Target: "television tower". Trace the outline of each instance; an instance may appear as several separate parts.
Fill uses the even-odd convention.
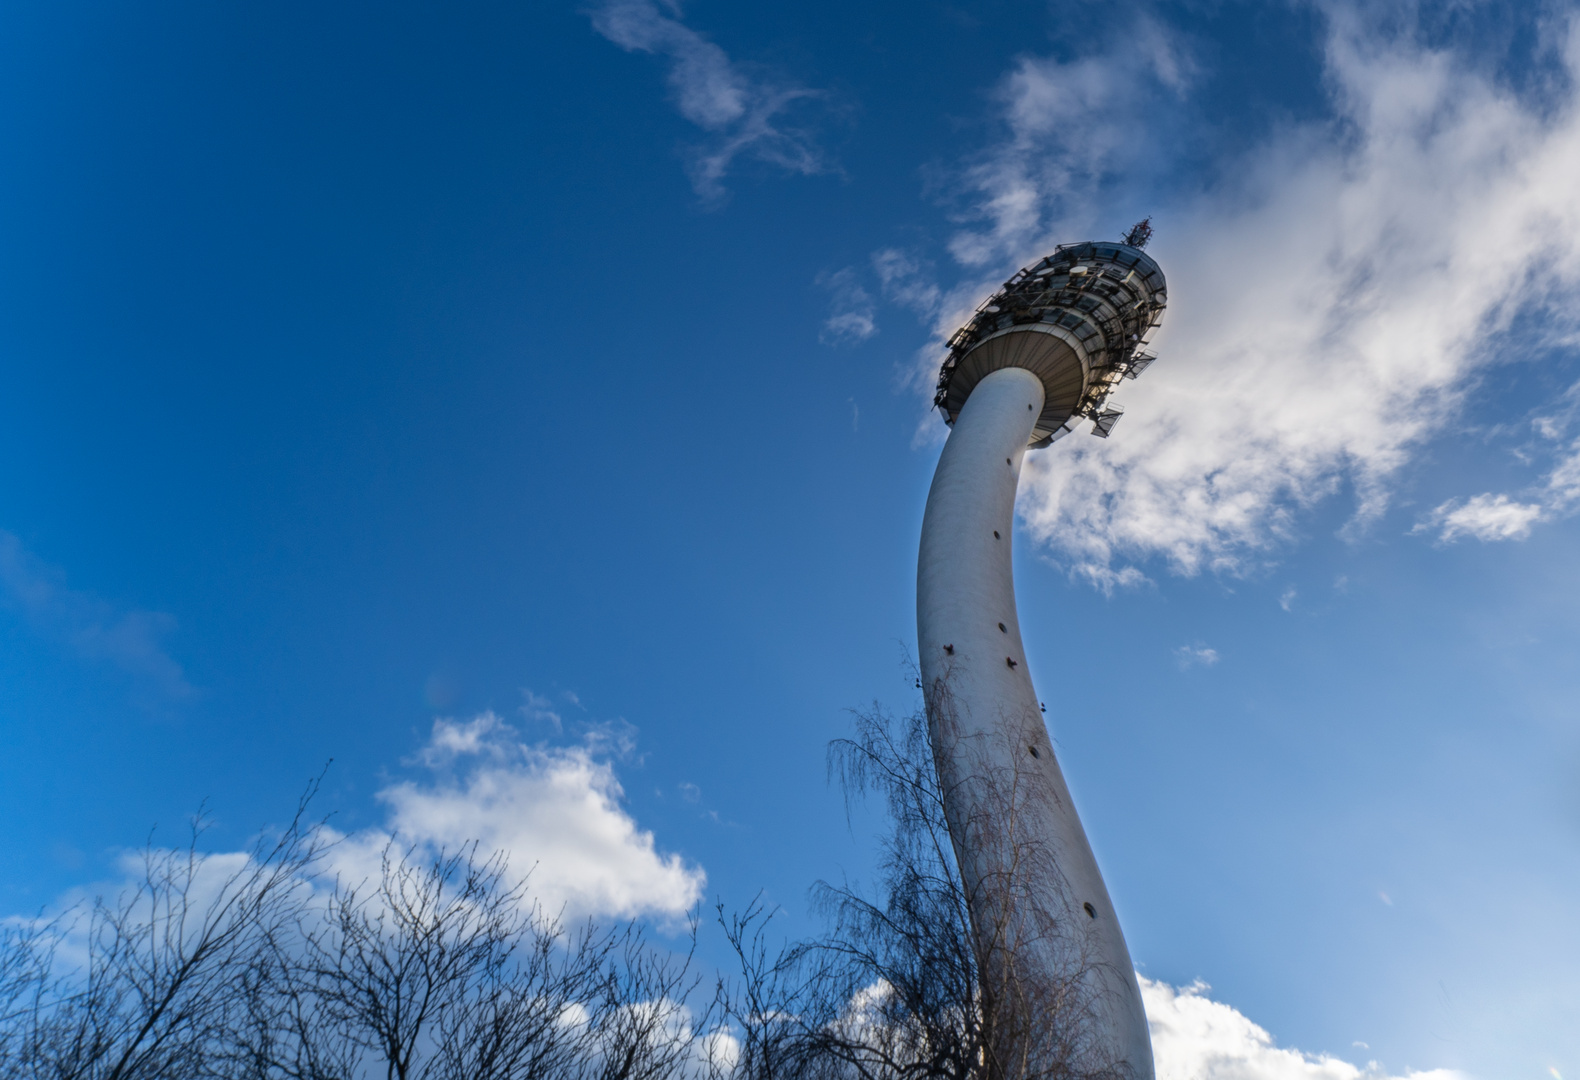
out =
[[[1013,276],[950,340],[934,401],[952,427],[928,495],[917,572],[920,664],[932,742],[949,828],[968,901],[987,1026],[988,1075],[994,1080],[1093,1075],[1152,1080],[1154,1072],[1147,1022],[1134,969],[1103,880],[1057,761],[1021,644],[1012,577],[1011,542],[1017,486],[1025,451],[1045,447],[1088,419],[1095,435],[1107,438],[1122,412],[1105,401],[1118,380],[1136,377],[1155,358],[1141,350],[1166,307],[1166,283],[1159,266],[1141,250],[1151,232],[1143,221],[1121,243],[1089,242],[1064,246]],[[1095,643],[1069,657],[1071,673],[1105,671],[1111,654]]]

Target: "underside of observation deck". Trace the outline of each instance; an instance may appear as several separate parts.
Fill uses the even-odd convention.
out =
[[[1156,358],[1143,349],[1167,305],[1166,283],[1160,267],[1138,247],[1112,242],[1086,242],[1058,247],[1052,255],[1018,272],[950,339],[934,402],[952,426],[972,389],[990,372],[1008,367],[1026,368],[1039,376],[1045,387],[1045,404],[1032,433],[1030,446],[1044,446],[1069,431],[1081,418],[1094,421],[1093,433],[1106,437],[1122,410],[1105,402],[1118,380],[1135,377]]]

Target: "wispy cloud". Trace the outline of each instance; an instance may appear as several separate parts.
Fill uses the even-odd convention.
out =
[[[1541,440],[1557,445],[1551,469],[1541,483],[1522,493],[1525,502],[1504,493],[1483,493],[1467,498],[1454,498],[1441,503],[1411,530],[1416,533],[1435,532],[1440,543],[1450,543],[1466,535],[1485,542],[1525,539],[1536,524],[1571,515],[1580,509],[1580,440],[1569,441],[1567,435],[1577,420],[1573,406],[1561,413],[1538,417],[1532,424]],[[1567,397],[1577,397],[1574,388]]]
[[[138,700],[151,707],[190,699],[197,693],[187,680],[181,666],[166,651],[161,640],[176,628],[175,618],[167,613],[123,608],[91,594],[66,587],[64,572],[29,553],[14,534],[0,530],[0,598],[21,612],[38,632],[63,643],[85,659],[107,663],[130,677]]]
[[[723,181],[738,158],[756,159],[795,173],[809,175],[829,171],[829,162],[808,131],[786,119],[797,106],[825,97],[821,91],[749,76],[723,49],[684,23],[676,0],[607,0],[592,11],[592,23],[596,31],[624,50],[662,56],[670,63],[667,79],[676,107],[684,118],[714,137],[690,155],[688,167],[695,192],[706,201],[719,201],[724,195]]]
[[[1276,1045],[1270,1033],[1229,1005],[1212,1000],[1204,983],[1178,988],[1143,977],[1139,978],[1153,1042],[1158,1080],[1414,1080],[1465,1080],[1463,1073],[1445,1069],[1393,1073],[1374,1061],[1361,1067],[1329,1054],[1310,1054]]]
[[[1196,646],[1185,645],[1177,648],[1172,652],[1181,671],[1197,666],[1208,667],[1215,665],[1219,662],[1220,657],[1216,650],[1198,643]]]
[[[948,247],[958,261],[968,267],[986,267],[1004,259],[1021,260],[1028,240],[1094,216],[1102,187],[1115,174],[1138,172],[1155,154],[1162,131],[1143,133],[1147,117],[1161,113],[1160,103],[1188,92],[1195,66],[1185,45],[1148,18],[1128,23],[1114,43],[1114,55],[1100,54],[1064,62],[1046,58],[1022,57],[996,90],[1007,135],[958,178],[964,193],[963,215],[972,224],[955,235]]]
[[[521,691],[523,701],[519,709],[520,714],[530,722],[547,726],[556,733],[562,733],[564,729],[564,719],[550,698],[540,695],[524,687]],[[567,699],[578,705],[573,697]]]
[[[942,298],[941,290],[929,277],[929,267],[916,255],[894,248],[885,248],[873,253],[872,264],[880,282],[883,294],[886,298],[925,317],[935,316]]]
[[[1156,254],[1170,277],[1171,306],[1157,348],[1163,359],[1123,392],[1129,425],[1113,440],[1070,439],[1028,459],[1021,511],[1032,532],[1072,571],[1108,588],[1145,579],[1135,566],[1159,558],[1180,574],[1253,570],[1298,533],[1301,511],[1345,489],[1359,494],[1354,527],[1362,527],[1387,509],[1400,468],[1459,416],[1477,381],[1510,356],[1499,344],[1514,325],[1543,327],[1550,341],[1573,341],[1580,296],[1580,203],[1573,195],[1580,164],[1580,34],[1571,21],[1545,24],[1555,72],[1538,99],[1523,97],[1450,48],[1423,44],[1402,5],[1374,23],[1346,4],[1328,4],[1324,58],[1332,116],[1323,122],[1285,126],[1238,159],[1202,194],[1158,211]],[[982,274],[944,296],[935,325],[941,340],[1006,273],[1066,241],[1116,229],[1107,180],[1156,139],[1166,143],[1170,105],[1191,89],[1189,66],[1164,44],[1152,51],[1150,78],[1123,85],[1112,80],[1123,50],[1067,61],[1024,59],[1005,77],[999,93],[1009,135],[964,177],[975,194],[971,222],[950,244],[959,265]],[[1518,536],[1529,504],[1553,514],[1559,492],[1580,485],[1580,454],[1557,468],[1544,499],[1466,501],[1445,507],[1439,527],[1470,529],[1473,520]],[[934,345],[918,368],[917,385],[930,387],[940,352]]]
[[[854,269],[848,267],[831,273],[826,272],[818,276],[816,283],[830,293],[831,315],[825,320],[819,336],[822,342],[829,345],[852,344],[867,340],[876,334],[875,307],[872,297],[861,284]]]

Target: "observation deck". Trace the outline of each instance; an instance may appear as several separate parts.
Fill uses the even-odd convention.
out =
[[[1045,401],[1029,439],[1029,447],[1040,448],[1069,432],[1082,418],[1094,421],[1093,433],[1106,438],[1124,410],[1104,404],[1113,387],[1123,378],[1134,378],[1156,359],[1143,348],[1166,308],[1166,281],[1158,264],[1136,246],[1112,242],[1087,242],[1059,246],[1053,254],[1015,274],[948,342],[950,351],[942,366],[934,402],[952,427],[972,390],[988,373],[1011,366],[1036,373],[1045,387]]]

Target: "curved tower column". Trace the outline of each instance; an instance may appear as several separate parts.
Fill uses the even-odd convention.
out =
[[[1097,1071],[1142,1080],[1154,1077],[1148,1029],[1133,966],[1104,884],[1053,751],[1027,667],[1016,614],[1011,554],[1014,507],[1022,460],[1045,405],[1045,380],[1025,367],[1005,366],[989,372],[971,389],[956,417],[930,489],[923,522],[918,573],[918,621],[920,662],[934,750],[952,838],[970,904],[996,1080],[1020,1080],[1074,1066],[1068,1076]]]

